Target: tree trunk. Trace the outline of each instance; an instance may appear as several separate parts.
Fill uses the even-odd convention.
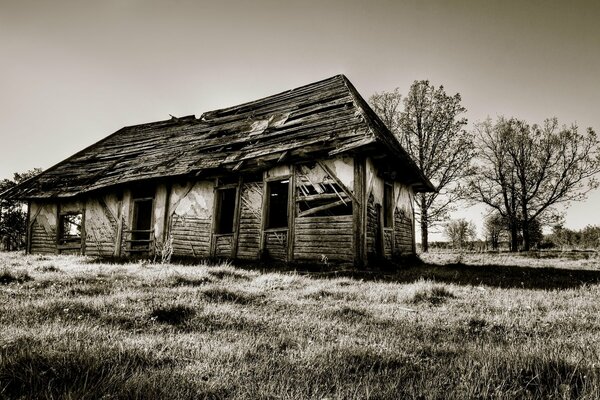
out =
[[[510,230],[511,242],[510,251],[515,253],[518,249],[518,230],[517,225],[515,222],[511,222],[510,225]]]
[[[421,194],[421,219],[420,223],[421,229],[421,247],[423,252],[428,252],[428,211],[425,205],[426,198],[425,200],[425,194]]]
[[[530,250],[530,225],[528,220],[527,218],[523,220],[523,248],[526,252]]]

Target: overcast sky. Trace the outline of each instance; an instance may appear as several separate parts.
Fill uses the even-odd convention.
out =
[[[124,126],[165,119],[172,115],[194,114],[255,99],[344,72],[365,98],[377,91],[399,88],[404,95],[415,79],[428,79],[437,85],[443,84],[449,93],[461,93],[470,123],[499,115],[521,117],[532,123],[554,116],[564,123],[600,129],[600,1],[337,1],[250,1],[230,2],[113,0],[109,1],[0,1],[0,178],[12,178],[12,173],[36,167],[46,168]],[[600,192],[594,192],[585,203],[574,204],[567,212],[567,225],[577,229],[589,224],[600,224]],[[481,209],[475,208],[461,214],[474,221],[481,220]]]

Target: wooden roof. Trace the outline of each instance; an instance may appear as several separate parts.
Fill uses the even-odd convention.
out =
[[[125,127],[6,192],[1,196],[17,199],[68,197],[111,186],[137,181],[178,176],[200,176],[228,172],[259,171],[279,163],[331,156],[338,154],[376,151],[387,155],[389,163],[394,165],[404,179],[419,191],[431,191],[435,189],[344,75],[338,75],[331,78],[240,105],[204,113],[199,119],[191,116]]]

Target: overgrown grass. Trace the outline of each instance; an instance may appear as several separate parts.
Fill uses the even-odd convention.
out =
[[[600,284],[596,279],[600,266],[585,260],[580,269],[570,263],[567,269],[556,269],[532,259],[531,265],[512,264],[502,256],[481,265],[467,259],[406,266],[396,273],[357,273],[309,275],[241,270],[228,265],[107,264],[70,256],[28,256],[13,253],[0,255],[1,276],[6,280],[0,288],[0,398],[73,399],[122,398],[200,399],[205,398],[262,399],[266,398],[337,399],[511,399],[515,398],[600,399]]]

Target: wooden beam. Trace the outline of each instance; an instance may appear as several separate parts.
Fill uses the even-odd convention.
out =
[[[56,219],[55,236],[55,240],[56,248],[55,252],[56,254],[60,254],[59,244],[60,242],[61,226],[60,206],[60,202],[58,200],[56,203]]]
[[[81,245],[80,243],[81,248],[80,249],[81,255],[85,255],[86,249],[86,200],[85,198],[79,201],[81,201],[81,211],[82,215],[81,230]]]
[[[238,183],[236,191],[236,195],[234,208],[233,231],[232,245],[231,254],[231,258],[236,258],[237,254],[239,235],[240,224],[241,204],[241,196],[242,186],[243,180],[241,176],[238,179]]]
[[[285,151],[281,154],[277,160],[277,163],[279,163],[283,161],[287,156],[290,153],[287,150]]]
[[[295,165],[291,164],[290,169],[289,188],[288,195],[288,222],[287,245],[287,261],[291,263],[294,259],[295,235],[295,223],[297,206],[296,201],[297,192],[296,187],[296,176]]]
[[[353,199],[353,237],[354,263],[356,267],[362,267],[366,265],[366,240],[365,236],[366,232],[365,228],[366,224],[365,183],[365,160],[361,157],[354,157],[354,190],[356,195]]]
[[[326,164],[320,161],[317,161],[318,164],[338,185],[352,200],[357,202],[359,201],[357,197],[355,195],[335,174]],[[358,193],[356,189],[356,179],[355,182],[355,193]],[[355,172],[356,170],[356,164],[355,166]],[[355,165],[356,163],[356,158],[355,160]]]
[[[26,254],[31,254],[31,229],[32,225],[31,218],[31,200],[28,200],[27,205],[27,220],[26,241]]]
[[[268,215],[268,211],[267,207],[268,203],[268,195],[267,180],[268,178],[267,171],[263,171],[263,194],[261,208],[261,216],[259,246],[259,258],[264,258],[265,242],[265,230],[267,222]]]
[[[343,200],[339,200],[334,202],[326,204],[306,210],[307,211],[300,212],[298,216],[299,218],[308,216],[319,212],[342,205],[346,204]]]
[[[378,223],[377,230],[377,246],[378,244],[377,252],[379,257],[385,258],[385,247],[384,224],[384,213],[382,212],[382,208],[381,204],[376,204],[376,213],[378,218],[377,225]]]
[[[311,195],[303,196],[299,196],[296,198],[296,202],[322,200],[328,200],[337,199],[341,197],[345,197],[347,198],[343,200],[350,200],[344,192],[340,193],[323,193]]]

